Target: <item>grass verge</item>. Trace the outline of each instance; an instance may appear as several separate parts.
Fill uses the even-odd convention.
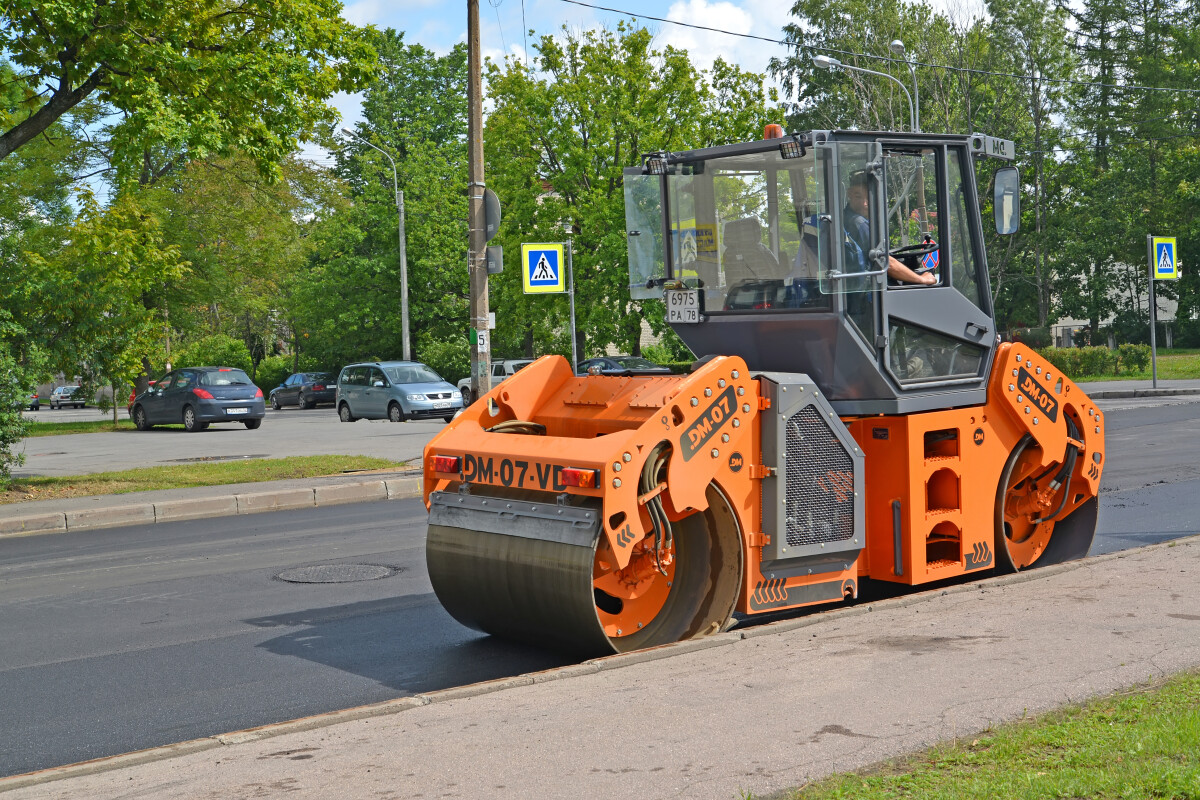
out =
[[[1157,358],[1157,375],[1160,380],[1200,379],[1200,351],[1174,349],[1170,351],[1159,352]],[[1123,372],[1118,375],[1084,376],[1074,379],[1078,381],[1143,380],[1152,379],[1152,369],[1147,365],[1146,370],[1139,372]]]
[[[28,438],[58,435],[88,433],[123,431],[131,431],[136,429],[131,419],[120,419],[114,424],[110,418],[105,420],[92,420],[61,422],[29,421]]]
[[[278,459],[252,459],[163,466],[75,476],[29,478],[14,480],[7,491],[0,491],[0,504],[36,500],[205,486],[257,482],[334,475],[350,471],[392,469],[403,467],[404,463],[376,457],[327,455],[293,457]]]
[[[1085,798],[1101,800],[1124,798],[1166,798],[1186,800],[1200,799],[1200,673],[1187,673],[1155,686],[1133,690],[1002,727],[973,739],[938,746],[923,753],[880,765],[862,773],[838,775],[777,797],[781,800],[863,800],[902,798],[1005,800],[1009,798]]]

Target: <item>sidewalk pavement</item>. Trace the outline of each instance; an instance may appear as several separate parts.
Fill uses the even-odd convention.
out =
[[[420,470],[405,470],[360,472],[314,478],[177,489],[22,502],[0,506],[0,540],[6,536],[72,532],[117,526],[177,521],[365,501],[417,497],[421,495],[422,478]]]
[[[352,502],[421,496],[421,476],[419,470],[371,474],[369,479],[360,474],[303,480],[281,481],[40,501],[31,501],[0,506],[0,536],[71,532],[114,526],[165,522]],[[1132,381],[1099,381],[1079,384],[1092,399],[1109,399],[1200,394],[1200,380],[1159,381],[1155,389],[1149,380]]]
[[[329,797],[650,798],[724,799],[781,792],[835,772],[854,770],[946,740],[971,738],[993,726],[1200,668],[1200,536],[1140,549],[717,635],[709,638],[489,683],[452,689],[0,780],[0,792],[21,798],[325,798]]]

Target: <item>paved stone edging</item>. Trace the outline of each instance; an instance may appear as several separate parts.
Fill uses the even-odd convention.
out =
[[[301,488],[294,488],[257,492],[244,492],[232,495],[128,504],[118,506],[33,514],[0,520],[0,537],[73,532],[126,525],[149,524],[377,500],[420,497],[422,493],[422,477],[408,477]]]
[[[0,779],[0,793],[74,777],[111,771],[190,754],[363,719],[384,716],[435,703],[472,698],[509,689],[616,669],[705,649],[726,646],[768,635],[777,635],[834,620],[871,613],[878,609],[908,607],[944,596],[977,591],[984,586],[995,587],[1042,579],[1108,560],[1125,558],[1129,553],[1122,551],[1021,573],[967,582],[941,589],[936,589],[753,627],[743,631],[736,630],[649,649],[599,658],[559,668],[393,699],[379,703],[326,713],[74,764],[66,765]],[[1200,542],[1200,535],[1140,548],[1146,550]]]
[[[1090,399],[1124,399],[1184,395],[1195,395],[1200,394],[1200,389],[1192,388],[1168,388],[1156,389],[1152,388],[1142,389],[1112,389],[1096,390],[1091,392],[1087,391],[1086,383],[1080,385]]]

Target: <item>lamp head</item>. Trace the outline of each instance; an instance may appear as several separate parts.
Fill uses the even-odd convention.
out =
[[[344,127],[340,131],[347,136],[357,138],[356,134],[348,128]]]
[[[904,44],[901,40],[897,39],[890,42],[889,47],[890,51],[897,56],[904,57],[906,48]]]
[[[813,62],[816,67],[826,69],[831,69],[842,65],[839,59],[824,55],[817,55],[813,57]]]

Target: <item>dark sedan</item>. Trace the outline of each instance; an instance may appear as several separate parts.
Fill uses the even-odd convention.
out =
[[[310,409],[321,403],[334,404],[337,386],[336,381],[331,374],[323,372],[307,372],[290,375],[284,383],[269,392],[272,409],[279,410],[285,405],[297,405],[301,408]]]
[[[265,404],[262,392],[242,369],[223,367],[191,367],[172,371],[157,381],[154,387],[136,397],[133,404],[132,413],[135,425],[140,430],[148,430],[157,424],[182,424],[187,431],[202,431],[214,422],[240,422],[250,429],[257,429],[265,415]]]
[[[652,362],[644,358],[626,355],[596,357],[585,360],[579,363],[579,370],[580,374],[586,374],[594,368],[602,374],[635,375],[645,375],[672,374],[670,368]]]

